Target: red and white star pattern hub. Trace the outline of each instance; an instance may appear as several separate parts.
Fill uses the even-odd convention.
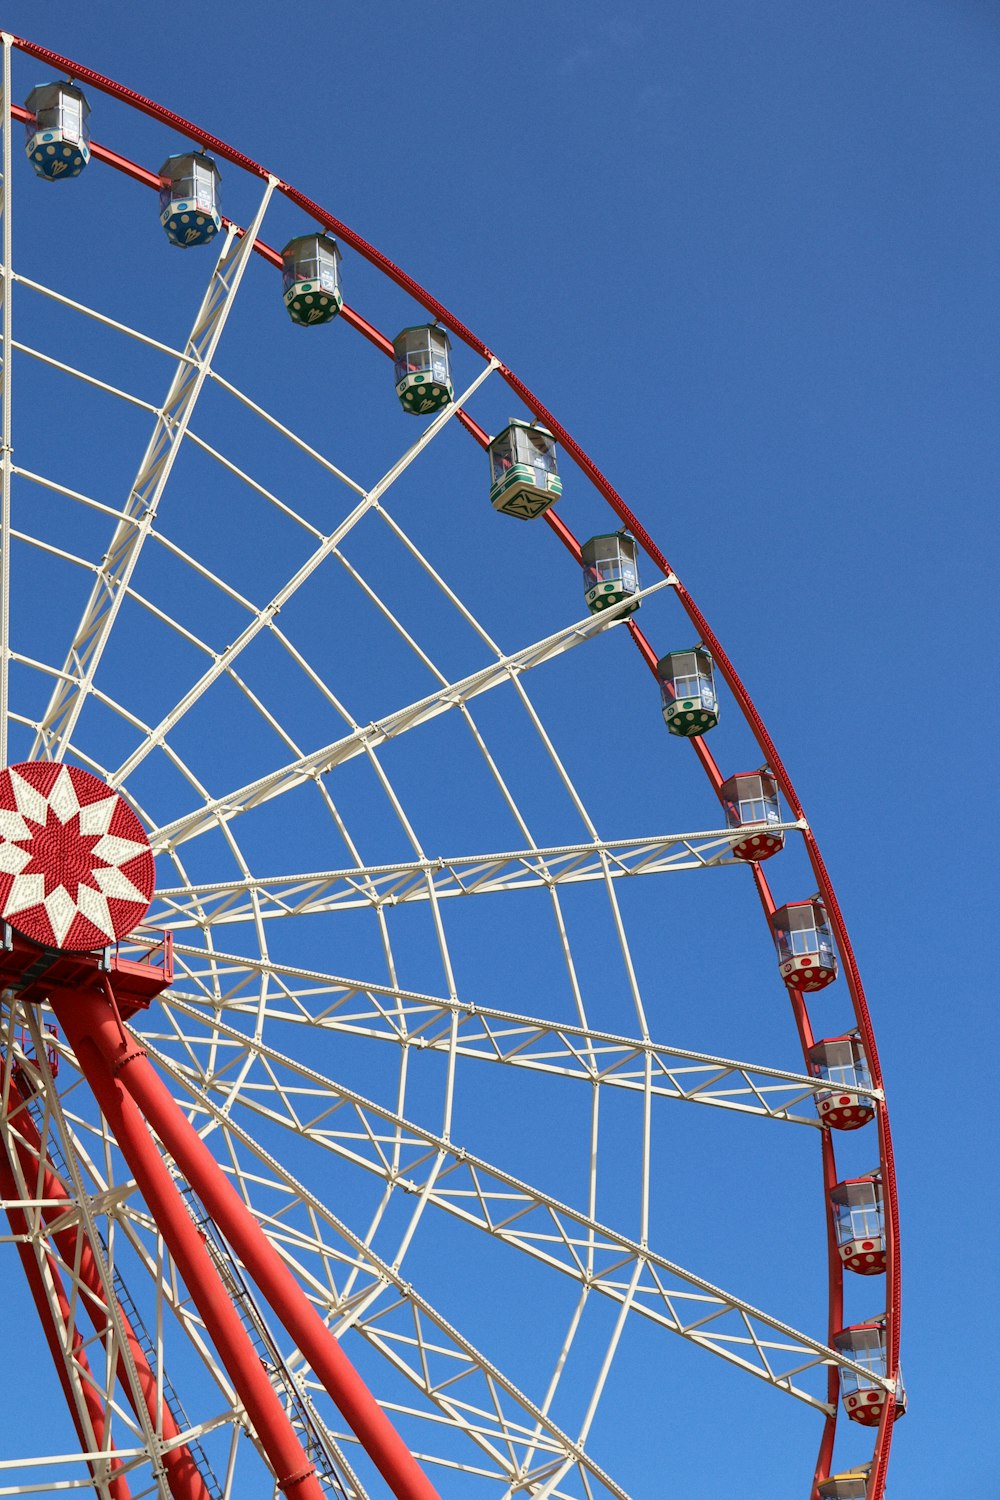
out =
[[[47,947],[79,952],[103,947],[126,936],[147,913],[155,886],[154,859],[141,822],[122,798],[97,777],[79,768],[48,762],[20,763],[0,771],[0,916],[24,937]]]

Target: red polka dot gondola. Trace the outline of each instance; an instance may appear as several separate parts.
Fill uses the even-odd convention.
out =
[[[125,937],[147,914],[156,882],[153,855],[139,819],[123,799],[96,776],[80,768],[48,762],[17,764],[0,771],[0,916],[21,935],[42,946],[76,952],[102,948]]]

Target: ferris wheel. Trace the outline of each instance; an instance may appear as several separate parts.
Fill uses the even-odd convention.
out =
[[[882,1500],[894,1421],[906,1407],[899,1367],[899,1243],[891,1140],[875,1037],[845,925],[815,838],[780,757],[721,643],[646,529],[557,419],[482,341],[401,269],[323,208],[219,139],[82,65],[8,34],[3,37],[2,494],[0,498],[0,946],[5,1286],[22,1270],[7,1410],[23,1412],[5,1456],[0,1494],[93,1493],[105,1500],[222,1500],[249,1495],[577,1500],[654,1494],[654,1475],[721,1474],[715,1454],[680,1451],[707,1406],[732,1433],[731,1480],[781,1447],[803,1495]],[[113,253],[92,253],[81,223],[113,226]]]

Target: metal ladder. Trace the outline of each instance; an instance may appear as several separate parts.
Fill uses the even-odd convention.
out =
[[[142,1349],[151,1370],[156,1371],[155,1351],[151,1337],[129,1293],[125,1283],[116,1266],[112,1272],[113,1283],[118,1303],[131,1325],[137,1341]],[[186,1440],[186,1446],[213,1500],[223,1500],[222,1490],[199,1438],[193,1437]],[[164,1368],[161,1371],[163,1401],[170,1411],[178,1427],[182,1432],[190,1429],[190,1424],[181,1401]],[[101,1236],[102,1246],[107,1260],[107,1247]]]
[[[111,1269],[112,1284],[117,1302],[129,1323],[151,1371],[157,1372],[156,1352],[152,1338],[117,1266],[111,1267],[108,1243],[104,1235],[98,1229],[97,1234],[105,1265]],[[46,1161],[65,1183],[73,1180],[58,1141],[51,1130],[46,1132],[44,1126],[44,1111],[37,1092],[24,1096],[25,1107],[34,1124],[43,1145]],[[213,1500],[223,1500],[223,1492],[199,1438],[191,1437],[185,1444]],[[160,1372],[163,1400],[181,1432],[190,1431],[191,1425],[181,1401],[164,1368]]]
[[[239,1263],[190,1185],[178,1179],[178,1184],[193,1219],[203,1234],[208,1251],[273,1387],[283,1400],[293,1426],[298,1432],[310,1462],[314,1465],[317,1477],[326,1489],[340,1500],[370,1500],[367,1492],[338,1444],[322,1420],[310,1396],[289,1365],[271,1331]]]

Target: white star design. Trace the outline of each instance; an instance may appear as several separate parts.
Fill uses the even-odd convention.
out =
[[[0,810],[0,838],[13,841],[27,839],[30,835],[30,830],[20,813],[14,810]]]
[[[103,893],[81,884],[78,891],[78,902],[80,911],[100,931],[111,940],[115,935],[109,910],[107,896]]]
[[[139,842],[105,834],[94,847],[93,854],[113,866],[119,867],[133,857],[144,852],[144,845]]]
[[[114,867],[94,869],[93,877],[107,898],[122,900],[128,902],[146,902],[146,898],[120,869]]]
[[[86,835],[107,834],[113,815],[119,799],[113,794],[107,798],[80,808],[80,832]],[[138,850],[142,845],[136,845]],[[106,854],[101,856],[107,858]]]
[[[10,776],[12,787],[19,812],[37,824],[44,826],[46,821],[48,804],[46,798],[19,775],[15,770],[11,769]]]
[[[43,904],[50,920],[57,947],[61,946],[77,914],[78,908],[63,885],[59,885],[44,899]]]
[[[47,794],[41,792],[15,767],[6,768],[15,807],[0,810],[0,877],[7,892],[2,915],[11,919],[34,908],[43,909],[28,921],[28,933],[38,941],[62,947],[76,932],[76,940],[112,941],[148,907],[148,896],[122,868],[135,860],[136,879],[149,880],[152,872],[149,846],[121,798],[86,772],[61,765]],[[120,816],[119,825],[139,837],[110,833],[111,825]],[[97,792],[97,800],[84,803],[80,800]]]
[[[26,864],[30,863],[31,856],[29,852],[15,844],[3,842],[0,846],[0,873],[18,875]]]
[[[67,823],[81,809],[72,779],[64,766],[60,771],[55,783],[47,799],[49,805],[63,824]]]
[[[40,874],[18,875],[14,879],[8,899],[5,906],[5,914],[9,916],[42,902],[44,895],[44,876]]]

